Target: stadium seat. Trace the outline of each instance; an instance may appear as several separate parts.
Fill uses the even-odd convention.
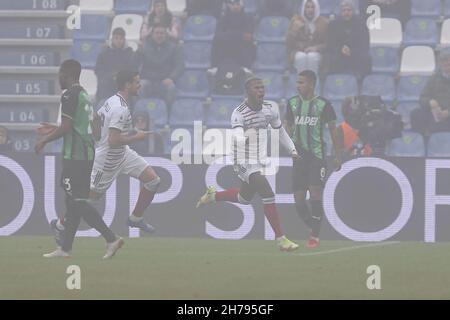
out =
[[[418,102],[420,98],[420,95],[423,89],[426,85],[429,77],[419,76],[404,76],[400,78],[397,89],[397,100],[400,102]]]
[[[437,46],[440,36],[437,24],[434,20],[425,18],[413,18],[408,21],[406,25],[403,43],[405,46],[418,45],[422,45]]]
[[[372,59],[372,73],[385,73],[394,74],[398,73],[400,66],[400,61],[399,52],[397,48],[389,47],[371,47],[370,51]]]
[[[58,66],[59,64],[59,56],[56,52],[39,50],[35,51],[30,51],[9,50],[5,50],[1,49],[0,52],[0,66]]]
[[[203,15],[196,15],[188,18],[188,19],[183,29],[183,39],[186,41],[212,41],[214,37],[217,22],[215,17],[211,16]]]
[[[402,43],[403,39],[402,26],[401,22],[397,19],[393,18],[381,18],[381,29],[374,29],[370,30],[370,40],[371,46],[380,46],[399,47]]]
[[[221,128],[230,128],[231,115],[233,111],[242,101],[238,99],[214,99],[208,111],[207,116],[206,123],[208,127]]]
[[[248,14],[254,16],[258,13],[258,0],[244,0],[244,11]]]
[[[440,44],[442,47],[450,47],[450,19],[446,19],[443,23],[441,31],[441,35]]]
[[[432,134],[428,142],[427,153],[428,157],[443,158],[449,158],[450,156],[450,132],[438,132],[440,133],[436,133]]]
[[[76,40],[75,40],[72,48],[71,49],[71,57],[77,60],[82,64],[82,68],[91,69],[95,68],[97,58],[101,51],[104,43],[103,41]]]
[[[189,69],[206,69],[210,67],[211,63],[211,47],[212,49],[211,43],[207,42],[199,41],[186,41],[183,46],[185,61],[185,67]]]
[[[294,96],[298,95],[297,84],[298,79],[298,75],[296,73],[292,73],[291,75],[290,73],[289,79],[286,90],[285,98],[289,99],[290,98]],[[315,92],[318,96],[322,94],[320,81],[317,79],[316,87],[315,88]]]
[[[323,90],[324,97],[330,100],[337,100],[341,101],[350,96],[358,96],[359,92],[357,80],[354,76],[350,75],[342,74],[338,74],[336,75],[330,75],[326,78]]]
[[[445,0],[444,5],[444,16],[446,17],[450,17],[450,0]]]
[[[284,97],[284,83],[282,74],[275,72],[260,72],[256,75],[262,79],[265,86],[265,99],[270,100],[278,101]]]
[[[52,85],[54,81],[40,80],[20,80],[8,79],[7,77],[3,77],[0,80],[0,95],[49,95],[54,94],[54,90]]]
[[[109,38],[112,38],[112,31],[118,27],[122,27],[126,33],[126,39],[130,41],[140,41],[140,32],[143,22],[143,17],[139,15],[135,14],[121,14],[115,16],[113,20]]]
[[[431,47],[423,46],[412,46],[404,49],[402,54],[400,72],[401,75],[429,75],[433,74],[436,68],[436,64],[434,51]]]
[[[170,12],[177,16],[179,16],[183,14],[185,12],[186,8],[186,0],[167,0],[167,7]]]
[[[411,0],[411,16],[414,17],[426,17],[434,19],[440,18],[442,6],[442,1],[440,0]]]
[[[320,9],[320,14],[324,16],[328,16],[333,15],[337,6],[337,2],[334,0],[319,0]]]
[[[82,71],[80,77],[80,83],[81,85],[86,91],[93,101],[95,97],[97,92],[97,85],[98,85],[97,81],[97,77],[94,72],[93,70],[86,69],[82,69]]]
[[[28,22],[27,20],[17,19],[13,21],[2,19],[4,20],[0,20],[0,38],[3,39],[63,39],[63,29],[59,25],[47,22],[35,23],[37,22]]]
[[[257,47],[256,60],[253,66],[256,71],[282,71],[286,70],[287,66],[287,59],[286,48],[285,44],[271,43],[259,43]]]
[[[394,139],[389,142],[386,148],[386,155],[393,157],[425,157],[425,143],[422,135],[414,132],[404,131],[401,138]]]
[[[113,10],[114,6],[114,0],[80,0],[79,5],[82,13],[88,13],[93,12],[98,13],[102,12],[106,14],[111,12]]]
[[[194,124],[194,121],[204,121],[204,109],[202,100],[196,99],[177,99],[173,105],[171,111],[169,121],[169,125],[174,128],[181,127],[189,128],[190,127],[192,128]]]
[[[103,41],[107,39],[109,30],[109,22],[107,17],[102,15],[96,15],[83,14],[81,17],[81,30],[75,30],[74,35],[74,40],[96,40]]]
[[[396,98],[396,90],[395,81],[393,77],[389,75],[372,74],[365,77],[362,84],[361,93],[362,95],[377,96],[381,96],[382,100],[387,103],[392,103]]]
[[[200,70],[186,70],[180,77],[176,82],[177,90],[177,97],[182,98],[206,98],[209,93],[209,85],[207,77],[205,72]]]
[[[168,124],[168,112],[166,104],[164,100],[158,99],[142,99],[137,102],[135,107],[134,112],[141,111],[148,112],[156,127],[161,128]]]
[[[402,120],[404,124],[404,129],[408,130],[411,129],[411,112],[416,109],[420,107],[419,103],[413,102],[402,102],[404,103],[399,103],[395,110],[402,116]]]
[[[2,0],[0,3],[0,10],[58,10],[65,10],[67,5],[67,0],[53,0],[52,2],[48,1],[21,0]]]
[[[150,7],[151,1],[147,0],[115,0],[115,4],[114,9],[116,14],[133,14],[146,15],[150,9]]]
[[[276,17],[263,17],[257,26],[256,35],[256,40],[259,42],[279,42],[284,44],[286,37],[286,35],[290,21],[287,17]]]

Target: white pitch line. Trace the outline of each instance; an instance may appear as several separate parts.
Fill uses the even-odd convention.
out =
[[[341,248],[325,251],[306,253],[300,253],[297,255],[302,256],[312,256],[328,254],[336,253],[340,252],[349,251],[367,248],[378,247],[386,246],[396,244],[401,242],[398,241],[394,241],[396,242],[387,242],[372,244],[358,246],[354,246]]]

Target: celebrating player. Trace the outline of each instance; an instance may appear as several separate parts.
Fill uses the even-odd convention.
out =
[[[61,99],[61,125],[48,131],[40,130],[47,133],[35,146],[36,153],[40,152],[47,143],[63,137],[64,141],[63,148],[63,153],[61,185],[66,195],[66,203],[65,230],[63,236],[60,240],[60,246],[53,252],[43,256],[47,258],[69,257],[76,232],[82,218],[92,227],[101,233],[107,242],[107,251],[104,258],[111,258],[123,244],[123,238],[117,238],[104,222],[98,212],[88,203],[90,190],[89,186],[95,151],[92,130],[93,109],[86,92],[79,84],[81,69],[80,63],[74,60],[67,60],[62,63],[59,72],[60,87],[64,90]]]
[[[267,154],[267,132],[269,124],[275,129],[279,130],[281,143],[289,150],[293,158],[299,157],[295,147],[282,125],[278,111],[271,103],[264,101],[265,88],[262,80],[253,76],[245,82],[247,98],[243,103],[236,108],[232,114],[231,123],[235,140],[234,170],[242,181],[240,189],[231,189],[221,192],[217,192],[214,187],[209,187],[205,193],[198,202],[197,207],[218,201],[227,201],[249,205],[256,192],[260,195],[263,201],[265,214],[275,233],[279,248],[283,251],[293,251],[299,246],[286,238],[282,230],[275,202],[275,196],[269,183],[263,173],[265,158]],[[256,135],[256,139],[252,139],[251,135]],[[248,155],[248,157],[241,157],[241,155]]]
[[[321,221],[323,214],[322,194],[327,173],[325,157],[325,143],[323,139],[323,131],[327,123],[330,131],[336,156],[336,167],[339,171],[341,164],[341,152],[337,137],[336,124],[335,126],[336,115],[330,103],[322,97],[315,95],[316,77],[315,73],[309,69],[299,73],[298,88],[299,94],[289,100],[287,108],[286,119],[292,139],[302,159],[294,159],[293,168],[293,190],[297,211],[300,217],[311,230],[311,234],[307,245],[308,249],[319,246],[319,236]],[[310,194],[311,213],[305,200],[308,189]]]

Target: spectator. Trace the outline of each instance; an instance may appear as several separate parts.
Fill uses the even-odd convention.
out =
[[[367,8],[371,5],[375,5],[379,6],[381,10],[381,14],[383,18],[398,18],[401,22],[404,27],[411,16],[411,0],[360,0],[360,9],[361,15],[367,14]]]
[[[250,69],[256,58],[256,46],[253,40],[254,24],[253,18],[245,13],[242,0],[227,0],[227,7],[223,16],[218,22],[212,46],[211,59],[212,68],[209,70],[209,74],[216,76],[216,94],[226,94],[227,89],[224,88],[234,85],[234,88],[239,91],[231,90],[230,94],[242,94],[243,86],[243,82],[245,79],[245,72],[250,73]],[[217,92],[220,91],[225,90],[225,92]]]
[[[326,47],[327,56],[327,64],[326,71],[330,74],[343,73],[348,74],[352,74],[361,78],[371,72],[370,39],[369,32],[365,21],[355,14],[355,6],[352,0],[343,0],[341,3],[341,15],[335,20],[330,23],[329,28]]]
[[[440,67],[438,72],[433,76],[431,78],[422,92],[420,99],[421,108],[412,111],[411,116],[411,124],[413,130],[426,135],[436,132],[446,131],[450,131],[450,89],[450,53],[444,53],[440,58]]]
[[[184,68],[184,60],[182,51],[179,45],[167,39],[167,31],[165,26],[159,24],[153,26],[150,37],[136,53],[135,65],[140,69],[142,87],[141,88],[140,95],[147,98],[154,97],[165,99],[167,106],[171,107],[176,98],[176,89],[175,82],[183,72]]]
[[[304,0],[299,13],[292,18],[288,31],[286,42],[289,63],[291,67],[295,67],[298,73],[306,69],[313,70],[317,75],[322,54],[325,48],[326,42],[326,37],[328,29],[328,19],[320,15],[320,6],[317,0]]]
[[[213,16],[218,19],[222,15],[223,4],[224,0],[186,0],[186,10],[187,16],[200,15],[208,15]]]
[[[167,4],[166,0],[154,0],[152,10],[145,18],[141,30],[141,42],[144,43],[146,39],[151,33],[152,28],[156,24],[162,25],[166,27],[168,36],[171,40],[178,41],[180,36],[180,27],[179,22],[172,14],[167,8]]]
[[[133,50],[127,46],[125,30],[119,27],[113,30],[113,33],[110,46],[106,47],[98,56],[95,68],[95,72],[98,78],[97,99],[99,101],[111,96],[117,92],[116,82],[114,76],[122,69],[132,68],[133,54]]]
[[[154,131],[150,134],[146,140],[139,141],[131,145],[131,148],[140,154],[145,155],[151,155],[149,154],[158,155],[164,155],[164,144],[163,139],[160,133],[155,131],[152,119],[150,118],[148,113],[144,111],[136,111],[133,115],[133,126],[135,131]]]
[[[260,6],[259,12],[261,17],[274,16],[282,16],[290,18],[295,10],[294,6],[294,2],[291,0],[262,0]]]
[[[11,140],[10,142],[8,130],[6,127],[2,126],[0,126],[0,152],[4,152],[11,151],[13,150]]]

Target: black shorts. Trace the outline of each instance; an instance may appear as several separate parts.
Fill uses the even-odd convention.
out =
[[[74,199],[89,199],[90,188],[91,170],[92,172],[93,161],[79,160],[63,160],[63,168],[61,178],[61,186],[65,192],[67,196],[68,196]]]
[[[311,152],[305,151],[300,153],[302,158],[299,160],[294,160],[293,165],[293,191],[294,193],[301,190],[305,191],[309,189],[309,187],[314,186],[324,187],[326,181],[327,171],[326,161],[318,158],[314,156]]]

